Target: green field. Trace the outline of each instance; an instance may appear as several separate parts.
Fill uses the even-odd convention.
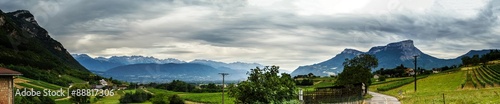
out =
[[[417,92],[414,91],[414,84],[412,83],[387,91],[380,93],[382,93],[397,97],[402,103],[414,103],[423,104],[442,103],[445,101],[447,103],[470,104],[471,103],[500,103],[500,96],[497,94],[500,93],[500,87],[475,88],[469,89],[463,89],[462,86],[466,80],[468,74],[466,74],[468,70],[455,69],[452,71],[431,75],[426,78],[420,79],[417,82]],[[371,86],[369,90],[373,91],[377,91],[376,87],[382,86],[389,83],[382,84]],[[399,95],[399,91],[403,92],[402,96]],[[477,78],[482,78],[485,76],[481,77],[479,74]],[[475,69],[473,68],[461,68],[464,69]],[[443,93],[444,95],[444,101],[443,99]]]
[[[64,90],[68,89],[67,88],[56,85],[41,81],[37,80],[35,80],[23,77],[17,77],[22,80],[26,80],[28,82],[24,83],[17,83],[15,84],[23,87],[28,89],[26,90],[31,90],[32,87],[35,90],[42,91],[47,89],[54,90],[60,90],[61,87]],[[50,96],[50,98],[55,99],[66,98],[63,96]]]
[[[412,77],[402,77],[400,78],[388,78],[384,81],[381,81],[373,82],[372,85],[376,85],[389,83],[397,81],[399,81],[409,78],[414,78]]]
[[[135,93],[136,90],[132,89],[128,89],[130,90],[121,90],[115,91],[115,95],[113,96],[107,96],[101,99],[96,102],[93,101],[93,99],[91,100],[93,104],[120,104],[120,103],[119,99],[126,93]],[[139,103],[142,104],[151,104],[151,102],[147,101],[148,102]]]
[[[210,103],[221,104],[222,102],[222,93],[182,93],[184,94],[179,94],[180,97],[186,100],[195,102],[206,103]],[[224,94],[225,104],[234,104],[235,98],[231,97],[229,97],[227,93]]]
[[[200,103],[209,103],[218,104],[222,103],[222,93],[195,93],[177,92],[171,91],[159,89],[150,88],[146,90],[156,94],[157,93],[165,93],[169,96],[177,94],[183,99],[191,102]],[[228,96],[227,92],[224,94],[225,104],[234,104],[235,98],[231,97]]]
[[[336,80],[335,78],[329,77],[322,77],[318,78],[314,78],[314,80],[313,78],[314,84],[310,86],[296,86],[300,88],[301,88],[305,90],[312,90],[316,88],[321,87],[334,86],[334,84]]]
[[[29,81],[28,83],[34,85],[42,87],[46,89],[59,90],[61,88],[66,89],[66,87],[64,87],[57,85],[49,83],[43,81],[35,80],[24,77],[18,77],[21,79]]]

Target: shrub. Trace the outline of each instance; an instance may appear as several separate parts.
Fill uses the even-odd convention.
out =
[[[381,75],[378,80],[381,81],[385,81],[386,79],[386,77],[382,75]]]
[[[142,90],[136,90],[136,92],[134,93],[124,93],[126,94],[119,99],[120,103],[141,103],[146,101],[152,97],[153,96],[149,93],[145,92]]]
[[[168,96],[164,93],[159,93],[155,95],[153,96],[155,97],[151,98],[151,102],[154,104],[168,104],[169,103],[168,98]]]
[[[183,98],[182,100],[177,94],[175,95],[174,95],[169,98],[170,102],[170,104],[184,104]]]

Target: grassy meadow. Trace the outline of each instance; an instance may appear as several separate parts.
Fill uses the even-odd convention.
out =
[[[403,86],[383,92],[379,92],[386,94],[397,97],[402,103],[420,104],[443,103],[443,102],[450,103],[464,104],[479,103],[500,103],[500,97],[498,93],[500,93],[500,87],[474,88],[462,88],[462,85],[467,78],[466,73],[471,69],[478,68],[476,67],[465,67],[467,68],[456,69],[452,71],[437,74],[433,74],[425,78],[417,80],[417,91],[415,92],[413,83],[407,84]],[[394,82],[387,83],[370,86],[369,90],[377,92],[376,88],[382,86],[385,84],[395,83]],[[401,90],[402,95],[398,95]],[[396,80],[395,78],[391,80]],[[444,94],[444,99],[442,98]]]
[[[164,93],[168,95],[168,96],[175,95],[175,94],[179,95],[182,99],[187,100],[187,102],[205,103],[209,103],[218,104],[222,103],[222,93],[218,92],[219,93],[195,93],[177,92],[160,89],[148,88],[147,90],[155,94],[158,93]],[[231,97],[228,96],[227,91],[224,95],[225,102],[223,103],[228,104],[234,104],[235,98]]]

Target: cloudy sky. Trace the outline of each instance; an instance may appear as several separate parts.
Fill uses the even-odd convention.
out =
[[[0,0],[0,9],[7,12],[23,9],[31,11],[40,25],[49,31],[51,36],[62,43],[72,53],[86,53],[92,56],[132,55],[153,56],[159,58],[175,58],[188,61],[196,59],[207,59],[228,62],[240,61],[245,62],[255,62],[267,65],[278,65],[287,70],[291,71],[302,65],[308,65],[321,62],[331,58],[346,48],[351,48],[366,51],[373,46],[385,45],[389,43],[410,39],[414,40],[416,47],[426,53],[439,58],[454,58],[472,49],[500,48],[500,27],[499,22],[500,0],[476,0],[158,0],[134,1],[110,0],[97,0],[93,1],[83,0]]]

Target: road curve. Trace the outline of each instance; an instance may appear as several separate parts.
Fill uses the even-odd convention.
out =
[[[401,104],[401,102],[396,98],[392,96],[382,94],[374,92],[369,91],[368,93],[373,96],[371,99],[369,99],[365,100],[366,104]]]

